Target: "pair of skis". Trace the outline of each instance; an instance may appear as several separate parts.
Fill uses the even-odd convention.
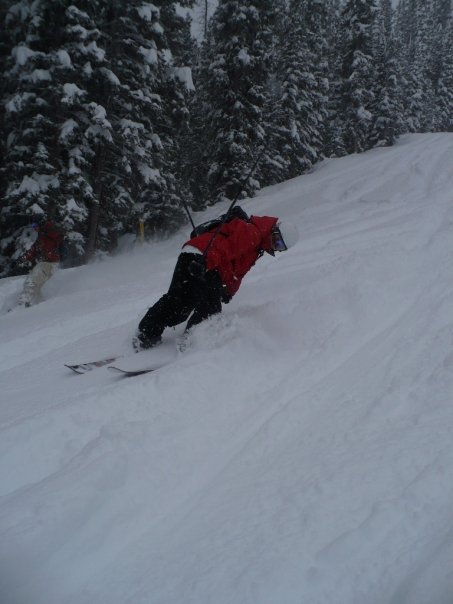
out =
[[[128,377],[149,373],[158,369],[166,365],[174,360],[176,354],[184,352],[188,349],[190,343],[187,332],[177,339],[176,348],[172,342],[165,343],[159,346],[158,359],[152,357],[146,360],[148,351],[144,351],[131,355],[117,355],[91,362],[78,364],[66,364],[65,366],[77,374],[84,374],[100,367],[106,366],[109,371]],[[124,357],[126,362],[122,364],[117,362]],[[137,367],[136,359],[139,362]],[[129,360],[134,359],[132,363]],[[141,356],[144,352],[144,357]]]
[[[65,364],[65,366],[77,374],[81,375],[89,372],[97,368],[103,367],[107,365],[109,370],[117,374],[119,374],[125,377],[131,377],[144,374],[149,373],[159,368],[159,366],[132,370],[127,370],[111,364],[122,358],[123,354],[115,357],[111,357],[104,359],[86,363],[69,365],[71,364]]]

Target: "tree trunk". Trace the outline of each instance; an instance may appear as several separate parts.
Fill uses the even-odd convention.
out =
[[[204,5],[204,38],[207,39],[208,19],[208,0],[205,0]]]
[[[96,247],[96,241],[98,225],[100,204],[97,199],[93,204],[90,209],[89,218],[88,232],[85,255],[85,261],[87,262],[93,255],[95,251]]]

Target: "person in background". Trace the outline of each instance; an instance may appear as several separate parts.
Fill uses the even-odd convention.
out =
[[[24,283],[23,290],[18,301],[19,306],[29,307],[36,302],[40,294],[42,286],[51,278],[58,266],[61,259],[60,254],[63,238],[59,230],[53,222],[35,219],[31,226],[37,233],[37,237],[34,243],[19,261],[19,264],[34,263],[34,266],[26,278]]]
[[[186,242],[178,258],[168,292],[161,297],[147,312],[138,325],[137,333],[133,339],[133,346],[137,351],[153,347],[161,342],[161,337],[165,328],[175,326],[189,319],[187,324],[185,333],[200,322],[221,311],[223,303],[228,303],[238,290],[245,275],[265,251],[274,256],[276,251],[285,251],[296,243],[298,239],[297,229],[292,224],[281,221],[276,217],[262,216],[249,216],[238,206],[233,218],[220,224],[209,230],[193,237]]]

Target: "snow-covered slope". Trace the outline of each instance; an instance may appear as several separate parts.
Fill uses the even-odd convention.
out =
[[[103,368],[83,376],[74,375],[62,365],[128,351],[131,336],[143,312],[167,288],[179,249],[188,228],[167,242],[155,243],[85,267],[61,271],[44,288],[44,301],[32,308],[5,313],[20,290],[24,278],[0,280],[0,603],[14,604],[451,604],[453,595],[453,134],[407,135],[395,147],[324,162],[313,173],[262,191],[258,197],[243,204],[246,211],[289,218],[298,225],[301,237],[297,246],[275,258],[263,257],[245,279],[241,290],[220,316],[198,327],[190,349],[158,372],[128,380],[116,377]],[[166,333],[168,352],[180,330]],[[217,207],[196,218],[210,217],[221,209]]]

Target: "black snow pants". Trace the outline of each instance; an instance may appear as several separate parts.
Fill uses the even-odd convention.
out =
[[[192,314],[186,326],[187,330],[212,315],[221,312],[222,304],[223,284],[217,271],[207,271],[204,256],[200,254],[183,252],[179,255],[169,289],[147,312],[140,322],[138,329],[138,336],[141,341],[154,340],[160,337],[166,327],[173,327],[185,321]]]

